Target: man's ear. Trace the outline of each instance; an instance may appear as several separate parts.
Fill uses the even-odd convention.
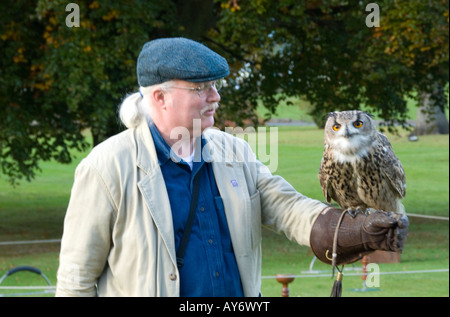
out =
[[[159,106],[160,106],[164,107],[166,104],[166,97],[163,90],[158,88],[158,89],[153,90],[152,95],[152,97],[155,103]]]

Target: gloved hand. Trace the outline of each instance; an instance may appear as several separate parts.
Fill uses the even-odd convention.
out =
[[[346,212],[340,220],[343,210],[332,208],[327,208],[318,216],[312,228],[310,239],[310,244],[313,251],[317,258],[323,262],[330,264],[332,263],[333,244],[336,228],[338,227],[337,235],[336,256],[336,265],[348,264],[356,261],[360,259],[365,255],[376,250],[381,250],[401,252],[405,243],[409,225],[409,221],[406,215],[376,210],[368,214],[362,213],[358,213],[354,218]]]

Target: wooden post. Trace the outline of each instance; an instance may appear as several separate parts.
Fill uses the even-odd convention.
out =
[[[276,276],[276,280],[280,283],[282,284],[282,289],[281,296],[284,297],[289,297],[289,291],[288,284],[292,282],[294,280],[294,276],[293,275],[289,275],[277,274]]]
[[[362,280],[365,282],[367,278],[367,266],[369,263],[369,257],[370,256],[367,255],[363,256],[363,257],[361,261],[362,263]]]

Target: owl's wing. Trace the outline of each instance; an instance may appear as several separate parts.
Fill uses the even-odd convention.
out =
[[[395,154],[389,141],[387,137],[381,133],[378,133],[378,138],[380,143],[382,147],[383,172],[388,179],[392,188],[398,193],[401,198],[405,197],[406,191],[406,181],[405,172],[401,163],[397,156]]]
[[[319,175],[318,175],[320,183],[322,188],[323,194],[325,198],[328,203],[331,203],[332,199],[335,199],[336,195],[335,196],[334,190],[329,181],[330,177],[329,179],[330,171],[328,165],[329,164],[327,156],[324,153],[324,157],[322,159],[319,171]]]

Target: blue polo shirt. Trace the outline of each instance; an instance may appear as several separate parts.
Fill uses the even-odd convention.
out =
[[[222,200],[215,181],[211,163],[205,162],[203,156],[198,163],[194,159],[192,170],[186,162],[179,158],[172,160],[170,147],[163,139],[154,123],[150,122],[149,124],[161,169],[165,182],[171,206],[176,249],[178,249],[189,212],[192,193],[194,176],[202,169],[199,195],[196,212],[184,259],[184,263],[179,272],[180,276],[180,296],[222,297],[243,296],[241,283]],[[206,143],[202,137],[201,150]]]

